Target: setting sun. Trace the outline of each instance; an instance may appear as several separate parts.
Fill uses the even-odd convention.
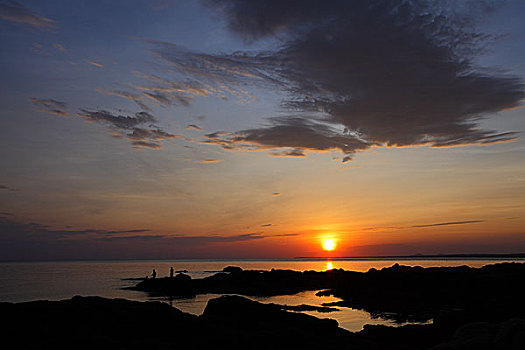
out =
[[[322,245],[324,250],[329,251],[333,251],[336,247],[336,243],[334,239],[324,239]]]

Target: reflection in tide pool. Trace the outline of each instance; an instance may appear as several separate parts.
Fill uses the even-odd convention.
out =
[[[340,327],[348,330],[354,332],[362,330],[365,324],[377,324],[391,326],[398,326],[410,323],[399,323],[380,317],[372,317],[370,313],[361,310],[343,307],[337,307],[338,311],[328,313],[315,311],[303,311],[301,312],[319,318],[329,318],[337,320]],[[307,305],[320,306],[324,303],[328,303],[340,301],[342,299],[331,296],[326,296],[320,297],[316,296],[317,291],[306,291],[293,295],[262,297],[246,297],[262,303],[270,303],[294,306],[305,304]],[[166,302],[182,311],[198,315],[202,314],[209,300],[221,296],[217,294],[207,294],[198,296],[191,298],[178,298],[174,299],[162,298],[155,298],[150,300],[154,300]]]
[[[355,309],[344,307],[337,307],[339,311],[328,313],[323,313],[316,311],[312,311],[302,312],[319,318],[329,318],[337,320],[340,327],[355,332],[362,330],[365,324],[377,324],[391,326],[400,326],[410,323],[399,323],[380,317],[372,317],[370,313],[362,310]],[[254,300],[265,303],[271,303],[291,305],[298,305],[305,304],[318,306],[322,306],[323,303],[328,303],[340,301],[342,299],[331,296],[326,296],[320,297],[316,296],[317,291],[306,291],[290,296],[279,296],[264,298],[250,298]]]

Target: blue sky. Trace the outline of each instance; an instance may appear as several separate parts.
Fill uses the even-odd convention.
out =
[[[523,82],[525,75],[525,3],[518,1],[449,2],[359,1],[297,2],[253,1],[165,1],[0,1],[0,81],[0,155],[3,165],[0,171],[0,234],[4,243],[0,259],[107,258],[132,257],[284,257],[319,254],[319,241],[328,236],[338,240],[339,255],[481,252],[522,252],[525,248],[525,182]]]

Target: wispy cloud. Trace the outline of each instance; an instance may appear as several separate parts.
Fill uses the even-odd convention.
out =
[[[214,244],[240,242],[264,239],[268,237],[258,233],[247,233],[249,234],[231,235],[219,235],[201,236],[179,235],[139,235],[129,236],[107,237],[102,237],[97,240],[110,242],[114,241],[139,240],[156,240],[161,242],[186,246]]]
[[[144,101],[144,96],[140,94],[133,93],[124,91],[112,90],[99,89],[101,88],[97,89],[98,92],[103,94],[113,96],[117,96],[122,98],[127,99],[135,103],[141,108],[144,110],[149,111],[151,110],[150,106],[146,103]]]
[[[34,42],[31,46],[31,50],[34,52],[44,56],[50,56],[58,53],[62,54],[66,54],[67,53],[67,49],[63,45],[56,43],[50,44],[52,45],[43,44],[39,42]]]
[[[153,258],[161,256],[170,256],[174,258],[184,256],[208,256],[219,249],[236,250],[240,244],[247,244],[264,240],[283,240],[298,234],[278,234],[268,235],[258,232],[235,234],[190,235],[174,233],[160,233],[147,229],[125,229],[121,230],[95,229],[78,229],[68,226],[64,229],[56,228],[34,222],[26,222],[18,220],[12,215],[0,213],[0,260],[39,259],[74,259],[96,257],[108,259],[113,259],[117,257],[132,258],[144,257]]]
[[[368,227],[360,229],[366,231],[374,231],[395,230],[399,230],[410,229],[417,228],[415,229],[424,228],[428,228],[445,226],[456,225],[464,225],[471,224],[487,222],[484,220],[465,220],[463,221],[454,221],[444,222],[425,224],[418,224],[407,226],[395,226],[373,227]]]
[[[306,157],[305,151],[301,149],[294,149],[290,150],[287,150],[271,152],[271,156],[276,157]]]
[[[0,215],[0,238],[8,236],[24,239],[31,239],[36,241],[45,240],[68,240],[72,239],[77,240],[94,240],[111,242],[114,241],[141,240],[158,241],[164,243],[174,243],[186,245],[223,243],[228,243],[258,240],[282,235],[265,235],[258,232],[242,234],[225,235],[194,235],[172,234],[140,234],[143,233],[153,232],[149,229],[112,230],[98,229],[74,229],[70,228],[64,229],[55,229],[48,225],[44,225],[33,222],[26,223],[17,221],[9,217]]]
[[[35,107],[37,111],[47,113],[53,114],[64,117],[68,117],[70,114],[63,110],[67,109],[67,104],[64,102],[52,99],[45,99],[31,98],[30,100]]]
[[[14,22],[26,24],[38,29],[42,29],[51,28],[55,26],[56,22],[52,19],[36,14],[20,3],[15,1],[7,1],[9,2],[0,3],[0,18]]]
[[[92,61],[87,60],[86,62],[89,64],[99,68],[105,67],[102,64]]]
[[[185,127],[186,130],[195,130],[200,131],[203,129],[198,126],[194,124],[190,124]]]
[[[428,224],[424,224],[409,226],[412,228],[417,228],[434,227],[439,226],[458,225],[471,224],[475,223],[479,223],[486,222],[483,220],[472,220],[468,221],[463,221],[447,222]]]
[[[134,235],[132,236],[123,236],[107,237],[99,238],[99,240],[108,242],[123,241],[142,241],[155,240],[164,239],[167,237],[163,235]]]
[[[84,239],[102,237],[112,237],[115,235],[119,236],[129,234],[150,232],[150,229],[113,230],[95,229],[90,228],[86,229],[73,229],[69,227],[66,229],[55,229],[50,226],[34,222],[27,223],[18,221],[14,219],[5,217],[0,217],[0,236],[10,235],[23,239],[32,239],[36,241],[45,240],[53,240]]]
[[[0,184],[0,191],[3,190],[13,192],[19,192],[20,190],[21,189],[12,188],[2,184]]]
[[[158,149],[162,148],[162,141],[173,139],[180,136],[166,132],[154,123],[158,122],[154,116],[147,112],[137,112],[134,116],[124,115],[117,115],[104,110],[92,111],[83,109],[78,115],[88,121],[100,123],[107,125],[113,137],[125,137],[130,140],[132,145],[137,148],[143,148]]]
[[[162,78],[158,76],[150,74],[146,74],[141,72],[134,72],[134,74],[140,78],[144,79],[144,83],[127,87],[128,91],[109,89],[96,89],[102,93],[117,96],[128,99],[134,102],[143,109],[147,110],[151,110],[150,104],[157,104],[164,107],[173,106],[189,106],[192,100],[197,96],[204,96],[212,93],[206,88],[197,82],[185,82],[175,83],[166,78]]]
[[[316,1],[302,1],[299,7],[293,2],[217,0],[207,2],[225,17],[231,30],[242,38],[253,41],[278,37],[283,45],[275,51],[237,53],[218,55],[192,52],[168,43],[150,42],[157,47],[153,50],[182,79],[199,82],[222,92],[244,86],[263,86],[282,89],[288,97],[282,101],[282,106],[289,111],[288,115],[272,118],[266,126],[229,133],[220,138],[210,133],[204,143],[219,145],[226,149],[257,150],[285,148],[270,155],[301,155],[301,151],[341,150],[344,162],[350,160],[354,153],[376,146],[394,147],[428,145],[434,147],[449,147],[474,144],[483,145],[514,140],[518,133],[484,130],[479,127],[479,119],[519,106],[525,96],[523,81],[518,77],[496,71],[477,67],[475,62],[492,37],[476,30],[475,21],[488,15],[494,7],[483,2],[469,2],[467,6],[446,8],[437,3],[425,1],[386,1],[382,0],[332,1],[321,4]]]
[[[212,163],[218,163],[222,161],[221,159],[207,159],[203,160],[194,161],[197,163],[205,163],[203,164]]]
[[[53,43],[52,46],[55,50],[63,53],[66,53],[67,51],[66,47],[64,45],[57,43]]]
[[[338,170],[343,171],[349,169],[357,169],[362,167],[360,166],[345,166],[341,168]]]

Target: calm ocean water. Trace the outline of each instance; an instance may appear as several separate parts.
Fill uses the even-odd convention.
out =
[[[121,289],[136,283],[128,278],[139,278],[150,274],[154,267],[159,277],[168,276],[171,265],[176,270],[185,270],[193,278],[201,278],[217,272],[230,265],[239,266],[245,269],[270,270],[270,269],[313,270],[322,271],[333,268],[341,268],[354,271],[366,271],[372,268],[379,268],[391,266],[397,262],[402,265],[430,267],[431,266],[456,266],[465,265],[476,267],[503,261],[514,261],[525,262],[523,259],[496,260],[480,260],[476,259],[460,260],[441,260],[437,259],[415,260],[410,259],[388,260],[354,259],[350,260],[267,260],[205,260],[113,261],[0,263],[0,302],[20,302],[36,300],[57,300],[70,298],[76,295],[89,296],[95,295],[111,298],[122,298],[139,301],[147,301],[156,300],[169,303],[183,311],[198,314],[202,313],[208,300],[219,295],[201,295],[191,298],[169,300],[165,298],[151,298],[146,293]],[[396,325],[392,321],[380,318],[373,318],[368,312],[347,308],[340,308],[340,311],[329,313],[305,312],[316,317],[336,319],[342,327],[352,331],[360,331],[364,324],[375,324]],[[315,305],[340,300],[336,298],[315,296],[316,291],[309,291],[290,296],[264,297],[254,297],[253,299],[261,302],[293,305],[306,304]]]

